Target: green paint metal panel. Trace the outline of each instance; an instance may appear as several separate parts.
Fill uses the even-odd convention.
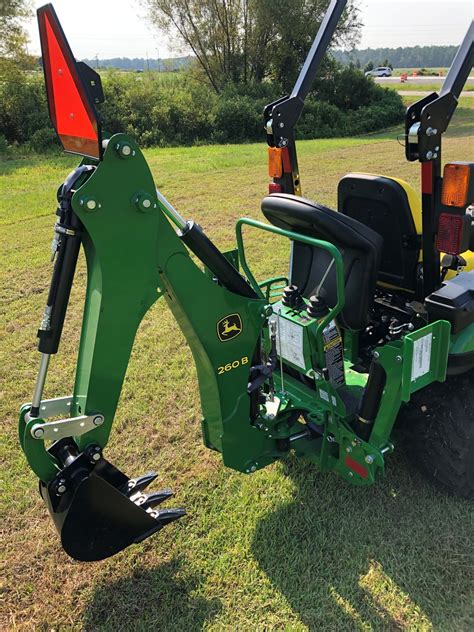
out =
[[[389,441],[394,424],[400,409],[401,401],[401,392],[403,369],[402,363],[403,361],[402,352],[403,344],[400,340],[386,344],[382,347],[378,347],[374,353],[378,355],[373,359],[380,363],[384,369],[386,374],[386,383],[381,399],[379,408],[370,437],[370,442],[375,448],[382,449],[386,447]]]
[[[73,198],[73,207],[83,222],[89,236],[84,245],[88,262],[89,282],[78,363],[75,398],[82,402],[85,413],[100,411],[107,419],[101,427],[77,439],[81,448],[94,441],[104,446],[109,435],[136,330],[144,314],[162,291],[191,348],[197,369],[207,444],[224,453],[224,462],[235,469],[243,470],[265,451],[266,437],[254,429],[249,422],[250,401],[246,391],[250,364],[264,320],[265,300],[243,298],[219,286],[196,265],[157,203],[154,184],[147,164],[137,145],[127,137],[119,134],[110,140],[102,162],[94,174]],[[217,331],[218,321],[235,312],[240,315],[242,332],[232,340],[220,342]],[[132,149],[131,158],[124,160],[114,147],[128,143]],[[82,202],[87,197],[97,199],[97,212],[89,213]],[[147,209],[143,205],[143,200],[151,200]]]
[[[446,321],[437,321],[405,336],[403,347],[403,368],[401,394],[403,402],[408,402],[411,394],[427,386],[435,381],[445,381],[449,347],[450,331],[450,323]]]

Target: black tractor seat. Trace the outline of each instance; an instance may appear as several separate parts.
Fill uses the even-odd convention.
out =
[[[420,255],[421,237],[421,207],[419,197],[409,184],[400,179],[377,175],[361,173],[350,173],[341,179],[338,186],[338,208],[339,212],[360,222],[381,235],[384,240],[384,246],[378,274],[378,281],[413,293],[417,290],[418,277],[417,272]],[[417,229],[415,217],[419,224]]]
[[[374,297],[378,268],[383,245],[383,238],[370,228],[351,218],[310,200],[289,194],[273,194],[264,198],[262,202],[262,211],[268,221],[280,228],[332,243],[338,248],[343,258],[346,300],[345,305],[338,318],[342,326],[354,330],[361,330],[367,326],[369,311]],[[290,267],[290,283],[297,285],[304,296],[308,298],[314,294],[329,266],[332,258],[327,251],[298,242],[294,242]],[[331,307],[337,303],[336,269],[333,265],[322,285],[321,294]]]

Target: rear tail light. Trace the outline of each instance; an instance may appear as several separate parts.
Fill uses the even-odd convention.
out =
[[[452,213],[440,213],[439,220],[436,244],[438,251],[454,255],[460,254],[466,250],[468,246],[468,242],[470,227],[470,217],[467,215],[459,215]]]
[[[272,182],[270,183],[269,184],[269,194],[278,193],[282,193],[283,191],[283,186],[277,183]]]
[[[268,147],[268,173],[271,178],[281,178],[283,173],[282,151],[280,148],[272,147]]]
[[[442,204],[446,206],[450,206],[459,208],[464,207],[473,200],[468,199],[469,195],[471,175],[471,170],[474,165],[467,163],[447,163],[444,168],[443,181],[441,199]]]
[[[279,148],[277,147],[268,147],[268,173],[271,178],[281,178],[284,173],[291,173],[291,164],[288,147]]]

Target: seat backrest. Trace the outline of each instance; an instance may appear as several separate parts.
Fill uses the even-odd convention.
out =
[[[360,222],[374,230],[382,237],[384,242],[378,277],[380,282],[415,293],[417,282],[417,272],[420,255],[421,236],[421,215],[420,200],[413,188],[407,183],[398,179],[376,175],[360,173],[350,173],[341,179],[338,186],[338,208],[339,212]]]
[[[368,324],[368,315],[373,299],[382,244],[382,239],[377,233],[355,220],[326,207],[301,197],[287,194],[273,194],[262,200],[262,211],[266,218],[275,226],[332,243],[339,249],[343,258],[345,285],[346,303],[339,317],[340,322],[343,327],[355,330],[363,329]],[[290,269],[291,283],[297,285],[304,296],[308,298],[313,295],[323,279],[332,259],[327,251],[294,241]],[[321,294],[331,307],[337,303],[337,295],[335,265],[332,267],[321,285]]]

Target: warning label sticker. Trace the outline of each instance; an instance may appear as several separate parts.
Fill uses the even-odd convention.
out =
[[[430,369],[432,342],[432,332],[420,338],[414,342],[411,375],[411,381],[414,381],[419,378],[428,373]]]
[[[277,352],[280,357],[305,370],[305,364],[303,350],[303,331],[302,327],[282,317],[278,318],[273,317],[269,320],[275,320],[281,331],[277,331],[276,338]],[[280,339],[281,341],[281,351],[280,348]]]

